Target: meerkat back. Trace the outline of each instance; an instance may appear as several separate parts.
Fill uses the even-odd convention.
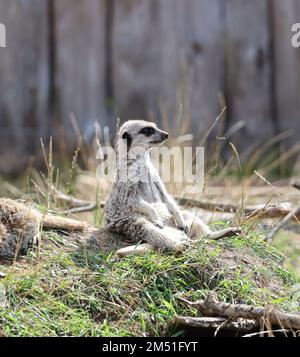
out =
[[[9,258],[17,257],[17,255],[26,253],[30,247],[34,245],[39,238],[41,217],[34,208],[12,200],[2,198],[0,201],[0,257]]]

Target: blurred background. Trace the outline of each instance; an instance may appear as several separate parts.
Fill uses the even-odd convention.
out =
[[[281,157],[280,164],[290,163],[288,167],[278,172],[283,175],[296,172],[300,138],[300,50],[291,46],[291,28],[294,22],[300,22],[300,0],[65,0],[0,0],[0,22],[6,26],[8,48],[0,48],[0,174],[9,174],[21,172],[30,164],[37,166],[42,155],[40,137],[47,143],[52,135],[54,142],[54,151],[63,150],[70,153],[76,147],[79,133],[87,144],[92,140],[95,120],[103,128],[110,127],[110,136],[114,136],[117,119],[141,118],[154,121],[175,135],[193,133],[195,145],[202,141],[208,147],[215,147],[216,140],[221,141],[220,156],[226,161],[229,140],[234,143],[243,160],[255,155],[254,166],[271,159]],[[215,121],[226,105],[227,110]]]

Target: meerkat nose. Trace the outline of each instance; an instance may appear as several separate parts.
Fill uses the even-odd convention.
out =
[[[163,132],[163,134],[162,134],[164,139],[168,139],[169,135],[167,132]]]

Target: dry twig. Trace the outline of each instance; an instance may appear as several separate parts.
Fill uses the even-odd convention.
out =
[[[190,302],[184,299],[180,299],[198,309],[205,316],[213,316],[230,318],[235,319],[241,318],[246,319],[251,319],[259,321],[263,318],[268,318],[269,325],[274,325],[289,329],[300,329],[300,314],[292,313],[286,313],[278,311],[273,308],[267,309],[263,307],[257,307],[249,305],[241,304],[233,304],[222,302],[218,302],[213,295],[209,295],[206,300],[201,300],[194,302]]]
[[[296,207],[285,216],[272,230],[266,237],[265,240],[272,240],[281,228],[282,228],[292,219],[296,219],[299,224],[299,220],[298,218],[300,215],[300,205]]]

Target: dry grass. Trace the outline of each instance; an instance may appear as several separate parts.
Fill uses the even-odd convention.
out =
[[[1,269],[6,275],[2,282],[6,288],[7,306],[1,310],[0,323],[7,336],[142,336],[151,335],[158,336],[164,334],[165,328],[175,315],[184,315],[197,316],[196,310],[182,303],[178,297],[182,297],[194,300],[205,297],[212,289],[221,301],[259,305],[272,304],[284,310],[295,310],[297,305],[296,282],[292,272],[283,263],[283,255],[270,246],[266,246],[259,235],[229,239],[219,242],[201,241],[179,256],[159,252],[155,252],[139,257],[129,257],[120,260],[108,252],[87,250],[78,245],[78,238],[68,237],[45,231],[40,249],[29,254],[26,259],[11,266],[2,266]],[[113,250],[118,245],[109,247]]]

